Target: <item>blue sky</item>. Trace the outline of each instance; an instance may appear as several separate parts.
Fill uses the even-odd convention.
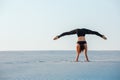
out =
[[[86,28],[90,29],[95,30],[107,36],[109,40],[104,40],[101,38],[97,36],[91,35],[87,35],[86,37],[88,44],[88,49],[91,50],[120,50],[120,36],[119,38],[120,32],[120,1],[118,0],[0,0],[0,50],[51,50],[75,50],[76,43],[77,39],[76,35],[67,36],[63,37],[56,41],[52,40],[53,37],[62,33],[62,32],[69,31],[76,28]]]

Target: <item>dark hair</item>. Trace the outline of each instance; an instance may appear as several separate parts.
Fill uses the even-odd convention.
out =
[[[80,46],[80,50],[83,51],[85,49],[84,44],[81,44]]]

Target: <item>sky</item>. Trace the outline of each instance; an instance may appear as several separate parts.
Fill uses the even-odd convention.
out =
[[[86,35],[86,39],[88,44],[88,50],[120,50],[120,0],[0,0],[0,51],[19,50],[75,50],[77,40],[77,36],[75,35],[65,36],[55,41],[53,39],[55,36],[67,31],[78,28],[86,28],[97,31],[102,34],[106,36],[108,38],[107,40],[103,40],[103,39],[97,36],[93,35]]]

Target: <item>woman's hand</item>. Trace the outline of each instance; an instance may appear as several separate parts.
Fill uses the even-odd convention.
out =
[[[107,37],[105,37],[104,34],[102,38],[106,40],[107,40]]]
[[[58,38],[58,36],[57,36],[53,38],[53,40],[57,40]]]

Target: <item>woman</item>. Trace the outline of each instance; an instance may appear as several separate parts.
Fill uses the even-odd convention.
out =
[[[85,39],[85,35],[88,34],[93,34],[98,36],[106,40],[107,38],[103,35],[95,31],[94,31],[87,29],[83,28],[81,29],[77,29],[67,32],[65,32],[55,37],[54,40],[56,40],[63,36],[68,35],[77,34],[78,38],[76,49],[77,55],[76,56],[76,60],[74,61],[78,62],[79,56],[82,51],[84,51],[85,57],[87,62],[89,62],[89,60],[87,54],[87,43]]]

